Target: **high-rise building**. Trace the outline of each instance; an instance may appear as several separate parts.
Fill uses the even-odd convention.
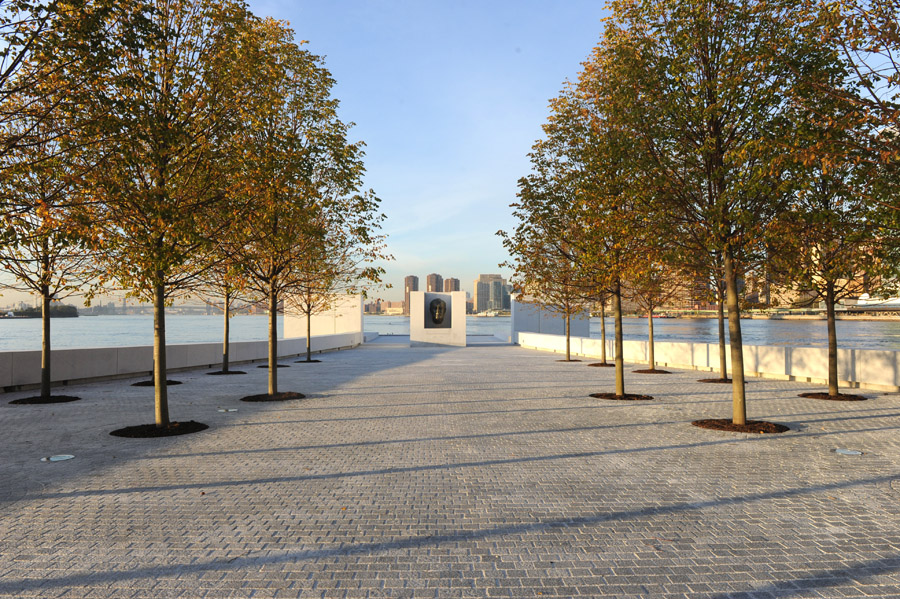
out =
[[[455,291],[460,291],[460,283],[459,279],[455,278],[448,278],[444,280],[443,287],[443,291],[447,293]]]
[[[485,282],[475,281],[475,297],[473,301],[474,309],[476,313],[484,312],[490,310],[490,284]]]
[[[491,302],[492,297],[491,292],[491,285],[494,281],[498,281],[501,285],[505,285],[506,281],[498,274],[481,274],[473,283],[474,294],[473,303],[476,312],[482,312],[493,309],[502,310],[502,302],[499,307],[494,308]]]
[[[419,281],[417,276],[411,275],[404,278],[405,297],[403,311],[403,315],[409,315],[410,301],[410,292],[414,291],[418,291],[418,285]]]
[[[443,291],[443,279],[441,275],[434,273],[432,273],[426,276],[426,292],[435,292],[439,293]]]

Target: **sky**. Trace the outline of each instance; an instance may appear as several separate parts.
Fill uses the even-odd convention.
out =
[[[516,227],[509,204],[514,203],[518,179],[530,172],[528,154],[549,114],[548,103],[577,72],[599,39],[605,13],[602,0],[249,0],[252,13],[290,22],[297,40],[307,40],[306,48],[320,57],[337,82],[332,93],[340,102],[340,119],[355,123],[350,138],[366,142],[366,184],[381,198],[389,253],[396,259],[385,264],[385,281],[393,288],[372,291],[369,297],[402,301],[404,276],[418,275],[422,290],[429,272],[460,279],[462,290],[472,292],[472,282],[480,273],[512,274],[498,265],[508,257],[496,232]]]

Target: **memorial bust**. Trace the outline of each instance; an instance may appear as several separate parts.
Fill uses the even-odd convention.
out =
[[[446,314],[446,302],[443,300],[438,298],[432,300],[429,305],[430,314],[433,322],[438,325],[442,324]]]

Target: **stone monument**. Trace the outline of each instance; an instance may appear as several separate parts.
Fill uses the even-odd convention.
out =
[[[435,293],[418,291],[410,293],[410,341],[412,346],[429,345],[443,345],[466,346],[466,327],[465,292]]]

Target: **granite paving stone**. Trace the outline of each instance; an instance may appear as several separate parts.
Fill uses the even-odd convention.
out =
[[[109,436],[110,430],[153,420],[153,390],[121,380],[67,386],[66,393],[84,398],[67,404],[11,405],[9,401],[34,392],[0,393],[0,597],[617,597],[710,598],[900,597],[900,393],[862,391],[866,402],[832,402],[796,397],[823,387],[802,382],[748,379],[748,417],[787,425],[792,430],[780,435],[737,434],[693,428],[691,420],[731,417],[730,387],[697,383],[709,373],[666,368],[673,374],[648,377],[626,372],[626,391],[654,396],[648,402],[618,402],[590,398],[588,394],[613,390],[613,370],[556,361],[559,355],[504,345],[416,348],[381,338],[355,349],[323,354],[321,363],[279,371],[279,390],[303,392],[306,400],[248,404],[239,398],[266,391],[266,370],[251,368],[245,376],[211,377],[199,370],[177,373],[183,384],[169,388],[172,419],[204,421],[211,428],[197,434],[157,439],[127,439]],[[74,460],[47,464],[40,457],[73,453]],[[862,451],[851,456],[834,453],[840,448]]]

